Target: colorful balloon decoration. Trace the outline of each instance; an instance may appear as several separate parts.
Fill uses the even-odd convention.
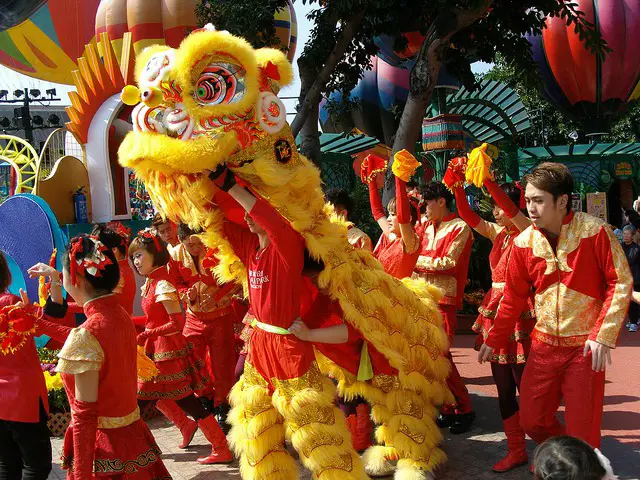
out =
[[[572,118],[582,123],[588,132],[596,133],[605,131],[610,122],[625,113],[629,101],[640,98],[640,50],[637,45],[637,33],[640,29],[640,3],[636,1],[618,0],[599,1],[593,0],[577,0],[579,10],[585,13],[585,18],[594,23],[612,51],[603,60],[589,52],[574,31],[573,25],[567,26],[565,21],[559,17],[549,18],[541,36],[528,37],[532,47],[533,57],[538,66],[544,83],[543,93],[547,99]]]
[[[180,43],[188,33],[197,27],[197,22],[195,11],[197,0],[102,0],[99,5],[95,17],[95,35],[107,32],[112,42],[116,55],[120,57],[122,46],[122,38],[125,32],[129,31],[132,35],[134,49],[137,55],[145,47],[156,44],[166,44],[174,48],[178,47]]]
[[[287,7],[277,11],[274,17],[274,25],[276,30],[276,34],[280,40],[282,46],[286,48],[287,57],[290,63],[293,61],[295,54],[297,42],[297,23],[294,6],[291,0],[287,0]]]
[[[374,39],[374,42],[379,49],[377,56],[389,64],[396,67],[406,66],[415,56],[420,50],[424,36],[417,31],[407,32],[402,34],[407,40],[407,46],[401,51],[394,50],[394,38],[386,35],[379,36]]]
[[[5,2],[0,13],[0,31],[13,27],[21,23],[33,14],[35,11],[39,9],[46,0],[21,0],[23,1],[9,3],[8,6]]]
[[[48,0],[28,19],[16,26],[0,32],[0,64],[26,75],[43,80],[70,85],[74,84],[73,71],[78,69],[77,59],[83,55],[86,44],[96,43],[99,33],[108,32],[116,53],[120,58],[123,34],[128,31],[132,33],[134,49],[136,53],[148,45],[165,43],[175,48],[188,32],[196,28],[195,6],[198,0]],[[276,13],[274,20],[277,34],[284,46],[288,46],[288,56],[291,61],[295,52],[297,37],[297,25],[293,3],[289,0],[287,8]]]
[[[349,132],[355,127],[370,136],[376,138],[386,145],[391,145],[391,140],[397,129],[402,112],[408,96],[409,88],[409,73],[415,62],[410,60],[403,62],[404,68],[393,66],[378,56],[372,58],[372,69],[365,72],[363,77],[349,95],[351,101],[358,100],[358,106],[350,111],[348,116],[340,115],[336,118],[332,113],[330,104],[341,104],[344,96],[338,91],[333,92],[329,97],[329,101],[323,100],[320,105],[320,121],[323,131],[329,133]],[[437,83],[441,87],[458,88],[459,82],[450,76],[443,66]]]
[[[35,78],[65,84],[73,84],[72,71],[78,68],[76,61],[82,55],[85,46],[94,36],[94,22],[99,0],[49,0],[24,22],[0,33],[0,63],[16,71]]]

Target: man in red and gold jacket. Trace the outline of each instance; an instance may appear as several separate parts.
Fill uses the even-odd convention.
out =
[[[467,275],[473,237],[470,227],[454,213],[449,210],[448,206],[454,199],[443,183],[431,182],[423,187],[422,195],[425,202],[428,222],[423,225],[424,231],[422,238],[421,252],[415,268],[417,274],[442,290],[443,294],[438,306],[443,317],[443,325],[452,344],[456,326],[456,312],[461,307]],[[450,427],[451,433],[458,434],[468,431],[475,417],[468,391],[449,353],[452,368],[447,383],[455,399],[455,405],[444,405],[436,423],[442,428]]]
[[[633,281],[625,256],[618,241],[607,224],[592,216],[569,210],[573,181],[567,166],[545,162],[523,178],[527,207],[533,224],[515,239],[508,268],[504,293],[491,331],[479,353],[479,362],[485,361],[494,349],[506,343],[513,332],[514,323],[525,306],[526,299],[531,289],[535,289],[536,325],[532,335],[533,342],[521,385],[521,419],[525,432],[539,444],[549,437],[566,433],[588,442],[595,448],[600,446],[600,428],[603,406],[606,362],[610,360],[610,349],[614,348],[629,305]],[[556,412],[564,397],[566,428],[557,421]]]

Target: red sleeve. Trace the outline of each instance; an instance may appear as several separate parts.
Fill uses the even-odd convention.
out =
[[[396,175],[395,179],[396,189],[396,211],[399,224],[405,225],[411,223],[411,214],[409,201],[406,189],[406,183],[398,177]]]
[[[489,331],[489,335],[485,342],[490,347],[496,349],[505,346],[508,342],[514,330],[516,322],[524,309],[531,290],[532,284],[528,271],[525,255],[526,250],[518,247],[514,244],[508,263],[508,267],[506,277],[506,283],[503,296],[499,304],[493,324]]]
[[[386,216],[385,211],[383,207],[381,197],[375,181],[373,181],[368,184],[370,205],[373,217],[376,221],[381,218]]]
[[[257,236],[249,231],[247,227],[243,227],[229,220],[225,220],[224,225],[224,232],[232,247],[235,253],[245,265],[248,265],[250,258],[251,250],[256,248]]]
[[[60,325],[50,320],[49,321],[45,315],[38,320],[36,336],[45,335],[60,343],[64,344],[66,340],[72,329],[71,327]]]
[[[514,218],[520,211],[518,206],[514,204],[505,192],[492,180],[486,179],[483,186],[485,186],[495,202],[507,215],[510,218]]]
[[[475,228],[479,225],[481,221],[481,217],[474,212],[471,208],[469,204],[466,196],[462,187],[455,187],[454,190],[457,211],[461,219],[465,221],[471,228]]]
[[[172,280],[172,282],[176,288],[180,296],[184,295],[189,288],[197,282],[198,276],[192,275],[191,270],[183,266],[183,264],[172,257],[168,264],[168,270]]]
[[[256,203],[251,210],[249,214],[266,232],[272,245],[278,253],[280,257],[289,269],[302,269],[304,262],[304,242],[301,236],[274,208],[261,198],[256,197]]]
[[[620,244],[610,229],[606,227],[601,228],[595,239],[596,258],[604,277],[606,288],[603,304],[595,324],[590,334],[589,339],[610,347],[615,348],[618,336],[628,310],[633,286],[633,278],[625,255]]]

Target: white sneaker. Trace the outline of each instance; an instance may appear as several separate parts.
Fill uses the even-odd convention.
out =
[[[636,324],[630,324],[629,328],[629,332],[637,332],[638,330],[638,325]]]

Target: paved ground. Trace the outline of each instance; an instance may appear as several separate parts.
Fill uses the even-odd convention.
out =
[[[449,458],[447,464],[437,472],[437,480],[477,479],[532,480],[527,467],[522,467],[508,473],[499,475],[491,472],[491,467],[496,460],[505,453],[506,445],[497,409],[496,394],[488,366],[475,363],[475,353],[472,349],[473,337],[461,335],[456,338],[454,353],[459,368],[473,396],[474,408],[478,415],[474,429],[463,436],[446,435],[443,447]],[[633,334],[623,331],[619,346],[614,353],[614,364],[608,373],[605,412],[603,420],[603,453],[609,457],[620,480],[640,479],[640,333]],[[206,442],[199,432],[193,442],[194,447],[186,451],[178,450],[179,432],[162,418],[151,420],[150,426],[163,452],[163,460],[175,480],[225,480],[240,479],[237,463],[222,467],[203,467],[195,463],[196,458],[207,453]],[[58,459],[62,443],[60,439],[53,439],[54,459]],[[56,464],[50,480],[65,478],[63,473]],[[301,478],[307,480],[311,478],[310,474],[301,468]],[[532,441],[528,441],[528,448],[531,453],[535,446]]]

